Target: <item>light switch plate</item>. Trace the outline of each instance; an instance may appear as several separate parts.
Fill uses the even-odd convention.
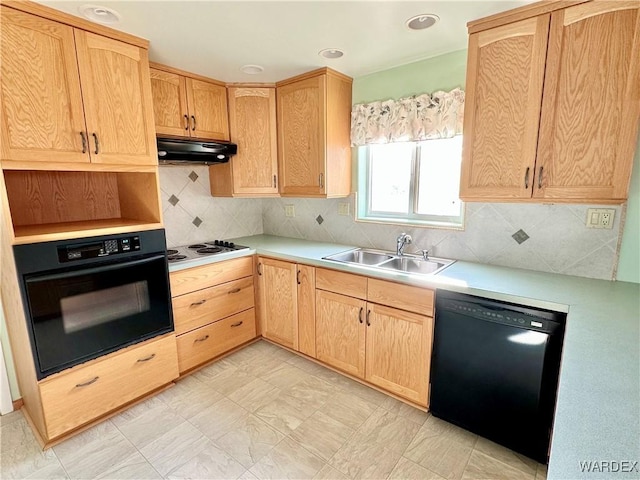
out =
[[[612,229],[614,221],[615,213],[615,209],[588,209],[587,214],[586,224],[587,228],[608,229]]]
[[[295,206],[293,205],[285,205],[284,209],[285,211],[285,216],[288,217],[295,217]]]
[[[348,216],[349,214],[349,203],[339,203],[338,206],[338,214],[341,215]]]

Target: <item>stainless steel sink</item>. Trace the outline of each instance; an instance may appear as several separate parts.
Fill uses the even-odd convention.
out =
[[[323,258],[328,260],[380,269],[412,274],[425,275],[432,275],[439,272],[454,262],[453,260],[431,257],[425,259],[421,256],[407,254],[400,256],[384,251],[359,248],[348,251],[328,256]]]

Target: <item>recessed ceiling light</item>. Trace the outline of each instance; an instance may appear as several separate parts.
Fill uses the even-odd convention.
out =
[[[263,67],[259,65],[245,65],[241,67],[240,68],[240,69],[243,73],[253,75],[261,73],[264,71],[264,67]]]
[[[83,5],[78,8],[79,11],[83,16],[92,21],[103,24],[115,24],[121,21],[121,15],[116,11],[108,7],[86,4],[88,5]]]
[[[421,30],[426,29],[434,25],[439,19],[438,15],[432,14],[421,14],[412,17],[408,19],[405,23],[409,29],[416,30]]]
[[[345,53],[341,50],[336,48],[328,48],[320,51],[317,53],[321,56],[330,59],[334,59],[342,57]]]

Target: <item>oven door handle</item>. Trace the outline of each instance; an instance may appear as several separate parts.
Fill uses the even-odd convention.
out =
[[[76,277],[74,276],[106,272],[116,270],[124,266],[126,267],[142,265],[165,258],[165,254],[159,254],[141,259],[126,262],[110,263],[103,266],[80,269],[62,273],[56,273],[38,276],[33,276],[26,279],[27,284],[30,282],[55,280]]]

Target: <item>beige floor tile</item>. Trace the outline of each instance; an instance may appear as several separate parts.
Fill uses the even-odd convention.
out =
[[[110,421],[106,421],[52,448],[71,479],[94,478],[126,458],[136,453],[136,449]]]
[[[165,478],[172,479],[218,479],[223,480],[236,478],[244,472],[245,468],[224,451],[216,447],[210,441],[206,441],[204,447],[200,452],[185,463],[169,472]]]
[[[430,416],[422,426],[405,452],[404,456],[426,468],[448,479],[459,479],[464,471],[476,441],[476,436],[462,429],[434,417]]]
[[[306,359],[298,355],[294,355],[286,361],[290,364],[312,375],[321,374],[328,369],[316,363]]]
[[[354,429],[359,428],[370,415],[378,408],[373,404],[355,395],[339,392],[330,397],[320,410],[332,418]]]
[[[246,470],[240,477],[239,476],[237,480],[260,480],[248,470]]]
[[[201,381],[205,384],[219,375],[229,370],[235,371],[238,367],[238,365],[230,360],[230,357],[226,357],[216,361],[192,374],[193,377]]]
[[[265,375],[277,369],[287,362],[284,361],[273,354],[267,354],[263,355],[259,355],[244,360],[238,363],[239,370],[254,376],[262,378]]]
[[[52,464],[42,469],[35,472],[28,476],[23,478],[27,480],[65,480],[69,479],[69,477],[64,469],[59,462],[56,464]],[[2,471],[0,468],[0,478],[9,478],[2,475]]]
[[[120,480],[131,480],[162,479],[162,477],[147,461],[140,452],[136,452],[123,461],[107,469],[107,471],[103,472],[99,475],[98,479]]]
[[[299,444],[291,439],[285,438],[254,466],[249,471],[260,479],[310,479],[324,467],[324,463],[321,459],[307,451]]]
[[[482,437],[478,437],[474,449],[498,460],[518,470],[520,470],[528,474],[535,475],[538,466],[538,462],[495,443]]]
[[[250,468],[252,466],[263,457],[284,438],[284,435],[274,429],[254,415],[250,415],[237,423],[232,431],[217,439],[215,443],[219,446],[246,468]]]
[[[409,405],[392,397],[388,396],[380,405],[383,408],[395,414],[399,415],[420,425],[423,425],[424,423],[430,415],[430,414]]]
[[[316,412],[291,433],[289,437],[296,441],[309,451],[313,453],[325,461],[329,460],[353,434],[354,430],[323,413],[319,411]]]
[[[261,407],[267,404],[279,396],[281,391],[280,389],[261,379],[256,378],[229,395],[229,399],[235,402],[250,412],[254,412]]]
[[[329,465],[325,465],[313,478],[313,480],[351,480],[346,475],[339,471]]]
[[[142,448],[155,439],[165,433],[186,421],[174,411],[164,402],[156,396],[130,408],[110,420],[130,442],[138,449]]]
[[[219,401],[223,396],[205,383],[208,379],[202,381],[193,375],[190,375],[179,381],[172,387],[160,393],[158,397],[183,418],[189,419],[208,407]]]
[[[548,469],[547,465],[539,464],[538,463],[535,480],[545,480],[547,479],[547,475]]]
[[[238,367],[235,369],[227,369],[209,381],[203,382],[208,386],[225,396],[229,396],[230,395],[252,381],[256,379],[256,377],[244,371],[243,371]]]
[[[369,442],[373,442],[383,446],[396,452],[402,454],[420,429],[419,425],[403,417],[399,416],[379,407],[363,424],[357,432],[357,435],[363,437]]]
[[[445,480],[441,476],[433,472],[402,456],[389,476],[389,480]]]
[[[255,413],[255,415],[282,433],[288,435],[298,427],[301,423],[312,415],[314,411],[308,408],[303,400],[292,396],[283,391],[278,397],[266,405],[258,409]]]
[[[286,389],[309,378],[313,378],[313,376],[305,371],[286,362],[282,362],[280,367],[272,371],[261,376],[262,379],[275,386],[282,389]]]
[[[52,449],[43,451],[37,442],[26,420],[21,413],[19,413],[0,428],[0,475],[3,479],[24,478],[40,471],[48,471],[61,465]]]
[[[289,395],[300,400],[305,408],[315,411],[324,405],[331,396],[336,392],[335,388],[329,383],[316,377],[310,377],[294,385],[285,391]]]
[[[495,480],[535,480],[535,473],[525,473],[506,464],[475,449],[471,455],[462,477],[463,480],[484,480],[488,479]]]
[[[10,413],[2,415],[0,415],[0,428],[16,421],[18,421],[23,418],[24,418],[22,414],[21,410],[17,410]]]
[[[356,434],[349,439],[338,451],[328,463],[332,466],[353,479],[384,479],[390,474],[401,456],[401,454],[391,450],[382,445],[372,442],[367,441],[367,439]]]
[[[196,428],[210,439],[215,440],[219,438],[235,428],[236,424],[251,414],[245,409],[228,399],[224,397],[222,400],[204,410],[189,420]]]

